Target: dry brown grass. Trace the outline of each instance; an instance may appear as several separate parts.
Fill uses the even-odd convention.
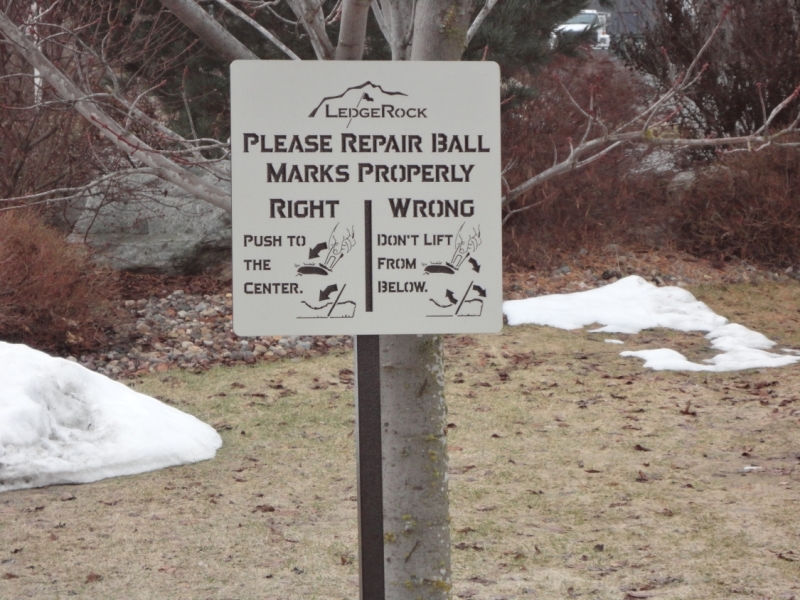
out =
[[[639,360],[619,357],[620,350],[670,345],[695,357],[709,354],[701,337],[656,330],[629,337],[531,327],[508,328],[495,336],[453,336],[447,343],[454,598],[545,598],[784,599],[800,595],[798,572],[800,553],[800,367],[726,374],[693,374],[644,371]],[[358,598],[352,393],[340,371],[352,367],[352,355],[343,352],[307,361],[218,369],[199,376],[180,372],[136,381],[137,390],[157,395],[219,427],[225,443],[214,461],[87,485],[10,492],[0,496],[0,597],[5,598],[347,599]],[[800,285],[695,289],[718,312],[781,340],[782,346],[800,347],[797,314]],[[627,341],[624,347],[603,343],[609,336]],[[762,469],[743,473],[745,465]]]

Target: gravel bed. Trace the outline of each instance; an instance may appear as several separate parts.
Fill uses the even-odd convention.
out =
[[[246,364],[258,361],[272,361],[286,358],[297,359],[326,352],[333,348],[352,348],[352,338],[348,336],[268,336],[252,338],[241,338],[232,331],[232,294],[191,294],[177,290],[162,297],[123,301],[120,308],[130,317],[117,324],[105,351],[68,357],[90,369],[114,378],[124,378],[146,373],[165,372],[174,367],[199,371],[218,364]]]
[[[150,297],[121,300],[118,306],[119,320],[100,350],[67,358],[117,380],[147,373],[167,372],[172,367],[200,371],[219,364],[251,364],[259,361],[298,360],[331,351],[352,348],[352,336],[266,336],[254,338],[241,338],[232,331],[232,293],[222,292],[230,286],[216,286],[217,293],[201,293],[196,285],[188,282],[194,293],[179,289],[171,292],[156,283],[131,293]],[[504,299],[518,299],[546,294],[578,292],[610,284],[627,275],[638,275],[659,286],[670,285],[683,287],[699,284],[757,284],[768,281],[785,283],[800,279],[800,267],[772,271],[760,269],[741,260],[718,264],[675,252],[626,252],[612,244],[600,251],[592,254],[582,251],[566,260],[562,267],[546,271],[512,270],[504,274]]]

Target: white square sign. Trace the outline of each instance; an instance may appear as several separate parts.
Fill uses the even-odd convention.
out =
[[[239,335],[358,335],[493,332],[502,328],[501,209],[499,67],[491,62],[236,61],[231,66],[233,211],[233,271],[234,331]]]

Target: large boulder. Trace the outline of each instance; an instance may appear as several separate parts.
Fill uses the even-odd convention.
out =
[[[211,265],[230,258],[231,240],[231,223],[230,214],[206,202],[197,199],[180,188],[153,175],[131,174],[118,181],[112,189],[86,197],[78,206],[72,206],[71,241],[88,243],[93,250],[98,262],[120,270],[175,274],[200,272]],[[216,186],[230,191],[230,164],[221,165],[227,179],[199,171],[200,175]]]

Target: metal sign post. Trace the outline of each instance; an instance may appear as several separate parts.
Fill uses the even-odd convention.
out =
[[[356,420],[357,454],[359,553],[360,596],[362,600],[385,599],[383,507],[381,411],[379,335],[358,335],[355,340],[356,364],[356,395],[357,415]]]
[[[385,598],[379,335],[497,332],[502,328],[502,291],[499,66],[489,62],[235,61],[231,68],[231,118],[233,281],[234,330],[239,336],[290,335],[356,335],[359,549],[362,600]]]

